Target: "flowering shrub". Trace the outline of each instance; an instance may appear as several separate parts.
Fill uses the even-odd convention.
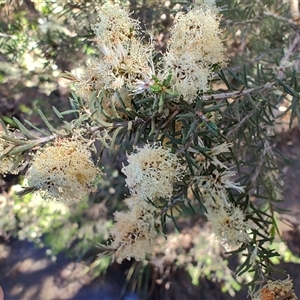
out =
[[[48,130],[41,130],[28,121],[26,126],[17,119],[12,119],[20,129],[13,133],[9,125],[2,123],[3,131],[0,137],[0,170],[2,174],[17,173],[24,167],[29,167],[25,175],[29,184],[16,194],[39,193],[46,199],[66,202],[84,200],[95,188],[103,178],[101,162],[106,153],[114,155],[126,152],[128,160],[122,162],[121,172],[126,176],[125,182],[131,195],[122,201],[127,210],[114,212],[115,223],[109,231],[108,243],[98,246],[103,254],[111,255],[118,263],[129,259],[143,260],[153,253],[156,245],[161,244],[161,237],[167,234],[167,223],[171,220],[176,224],[175,208],[179,214],[198,214],[206,217],[215,236],[229,252],[244,254],[246,258],[236,272],[240,275],[248,271],[253,274],[249,284],[253,286],[260,279],[268,283],[252,295],[254,299],[277,299],[281,297],[294,297],[291,281],[272,281],[273,265],[269,258],[277,255],[268,246],[274,239],[274,232],[277,228],[275,203],[281,200],[281,183],[277,156],[274,150],[273,133],[279,105],[284,94],[294,97],[290,106],[292,123],[299,108],[294,100],[298,95],[295,89],[282,82],[284,72],[289,73],[292,65],[282,62],[281,69],[269,74],[265,73],[266,64],[241,73],[226,69],[228,62],[224,40],[225,30],[221,29],[221,14],[214,1],[196,1],[191,5],[182,6],[176,16],[165,53],[156,53],[154,39],[149,32],[143,31],[138,21],[132,18],[126,9],[116,4],[98,7],[99,17],[92,26],[97,54],[87,62],[80,74],[65,72],[64,77],[74,84],[75,91],[71,99],[72,109],[64,112],[53,111],[64,124],[57,129],[40,110],[40,116]],[[68,122],[64,116],[73,114],[77,116]]]

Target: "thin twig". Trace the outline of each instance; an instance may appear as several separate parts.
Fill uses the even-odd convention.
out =
[[[283,17],[269,10],[265,10],[264,13],[267,16],[271,16],[277,19],[285,22],[290,24],[291,25],[297,25],[297,23],[291,19]]]
[[[241,91],[237,91],[226,93],[217,94],[211,95],[205,95],[201,98],[205,101],[210,100],[222,100],[230,98],[236,98],[238,97],[247,95],[255,92],[259,92],[272,88],[275,83],[268,83],[263,86],[255,87],[256,88],[245,89]]]
[[[227,133],[227,137],[230,137],[228,136],[232,135],[243,126],[246,121],[247,121],[253,116],[254,112],[255,111],[253,111],[249,113],[240,121],[239,121],[238,125],[232,129]]]

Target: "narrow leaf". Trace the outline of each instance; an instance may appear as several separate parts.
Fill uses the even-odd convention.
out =
[[[38,112],[43,121],[48,128],[52,133],[55,133],[60,135],[61,133],[61,132],[57,130],[50,124],[45,116],[42,111],[38,109]]]
[[[34,141],[36,142],[31,142],[27,144],[15,147],[9,152],[9,155],[13,155],[22,153],[27,150],[34,148],[38,143],[39,145],[39,141]]]
[[[36,139],[37,137],[30,132],[17,118],[13,117],[14,122],[15,122],[22,133],[26,136],[31,139]]]
[[[25,119],[24,122],[30,126],[37,131],[46,136],[48,135],[48,134],[40,129],[34,125],[28,120]]]

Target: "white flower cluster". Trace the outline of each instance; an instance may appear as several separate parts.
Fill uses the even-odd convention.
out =
[[[126,10],[117,5],[108,5],[103,6],[99,19],[96,24],[92,27],[96,36],[95,40],[100,50],[102,55],[92,60],[77,82],[77,88],[78,92],[84,99],[88,99],[94,91],[98,96],[102,90],[110,91],[112,94],[118,89],[125,88],[132,93],[139,92],[144,92],[141,89],[141,83],[151,82],[154,71],[152,64],[154,45],[151,43],[143,43],[140,37],[140,31],[139,22],[131,18]],[[149,85],[145,85],[146,90]]]
[[[113,240],[110,247],[116,250],[114,256],[117,262],[120,263],[125,259],[129,260],[133,258],[138,261],[142,259],[147,253],[151,253],[157,236],[157,229],[159,226],[159,219],[139,202],[137,202],[138,204],[132,206],[130,211],[124,212],[115,212],[115,218],[116,222],[110,233]]]
[[[62,139],[55,141],[54,145],[44,147],[39,151],[35,155],[31,165],[26,175],[29,187],[41,193],[44,198],[51,200],[60,200],[65,201],[80,200],[90,192],[92,183],[100,173],[100,170],[96,167],[91,159],[91,152],[82,144],[75,140]]]
[[[228,201],[228,193],[227,189],[233,189],[243,193],[244,188],[230,179],[236,175],[234,171],[229,169],[229,168],[221,159],[224,153],[230,152],[229,148],[233,145],[225,143],[215,145],[210,149],[206,147],[203,142],[199,137],[198,143],[202,148],[207,149],[206,156],[192,148],[188,150],[194,155],[197,166],[194,171],[195,174],[194,181],[204,198],[204,205],[206,209],[206,217],[211,223],[212,229],[216,236],[224,245],[228,249],[236,249],[241,243],[249,241],[249,236],[247,232],[250,227],[249,222],[246,221],[246,217],[243,211],[238,207]]]
[[[154,200],[159,197],[164,198],[170,198],[172,194],[174,181],[180,180],[182,173],[182,166],[179,164],[178,157],[169,150],[162,147],[156,144],[152,145],[147,144],[142,148],[135,148],[135,152],[130,154],[127,159],[129,164],[123,167],[122,171],[126,176],[126,182],[128,187],[132,194],[138,194],[141,198],[146,199]]]
[[[188,103],[192,103],[200,91],[205,92],[208,88],[208,82],[212,75],[212,69],[214,65],[225,66],[224,49],[220,37],[221,31],[219,28],[219,18],[208,6],[204,8],[196,6],[186,14],[179,13],[175,22],[174,28],[171,32],[171,37],[169,42],[168,51],[165,56],[165,70],[171,70],[173,76],[172,81],[174,88]]]
[[[122,171],[126,176],[126,182],[132,196],[124,200],[130,211],[126,212],[115,212],[115,218],[116,222],[110,233],[113,240],[110,246],[115,252],[114,257],[120,263],[125,259],[130,260],[132,256],[137,260],[141,260],[146,253],[150,253],[153,249],[154,243],[158,235],[158,229],[161,229],[160,216],[160,212],[154,203],[158,203],[163,199],[168,199],[172,196],[173,186],[174,182],[180,180],[183,173],[183,169],[176,155],[171,153],[170,151],[157,144],[151,145],[147,144],[142,148],[135,147],[134,152],[128,156],[128,166],[123,166]]]
[[[102,7],[100,16],[98,20],[92,27],[92,28],[96,35],[97,41],[100,45],[113,46],[120,42],[125,42],[130,40],[133,36],[137,36],[140,30],[138,21],[131,18],[126,10],[121,8],[117,5],[106,4]]]
[[[220,161],[220,155],[230,152],[229,148],[233,144],[227,143],[217,144],[210,149],[206,148],[202,140],[199,137],[198,142],[200,146],[207,149],[206,156],[193,149],[189,149],[190,152],[194,153],[197,164],[197,168],[195,170],[195,175],[194,179],[199,189],[205,193],[209,193],[214,196],[216,195],[222,198],[227,203],[227,193],[226,189],[234,189],[239,192],[243,192],[244,188],[237,183],[229,180],[236,175],[236,172],[232,170],[226,165]],[[209,168],[213,165],[213,169]]]
[[[239,247],[243,243],[249,242],[250,238],[247,231],[250,227],[242,210],[238,207],[225,203],[219,196],[211,197],[209,194],[204,195],[205,202],[204,204],[207,212],[205,214],[207,218],[211,223],[212,229],[217,238],[222,242],[227,250],[233,250]]]
[[[225,66],[224,50],[220,36],[218,12],[212,0],[196,2],[194,6],[187,14],[179,13],[175,21],[167,51],[158,66],[154,65],[154,57],[155,49],[151,38],[146,44],[141,37],[141,29],[137,20],[132,19],[127,11],[118,5],[107,4],[103,6],[98,20],[92,28],[96,36],[95,40],[101,52],[99,56],[92,59],[79,77],[75,79],[78,94],[88,103],[90,98],[98,96],[101,106],[105,107],[102,100],[103,91],[111,95],[121,89],[126,89],[130,95],[153,92],[151,88],[155,83],[155,78],[162,80],[171,73],[173,78],[170,83],[173,90],[187,102],[192,103],[199,92],[207,91],[214,65]]]
[[[238,191],[239,192],[243,192],[244,188],[237,183],[231,182],[230,178],[236,175],[236,172],[228,170],[226,170],[222,172],[219,172],[216,168],[211,174],[207,175],[205,175],[195,176],[196,181],[199,188],[214,195],[220,195],[225,202],[227,198],[227,194],[226,189],[234,189]]]

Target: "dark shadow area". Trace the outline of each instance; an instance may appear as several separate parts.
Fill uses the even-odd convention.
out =
[[[55,262],[45,255],[46,249],[36,249],[32,243],[13,239],[8,243],[1,242],[0,247],[0,282],[5,294],[5,300],[24,300],[28,299],[42,300],[67,299],[78,300],[82,299],[99,300],[118,300],[125,278],[123,268],[113,265],[109,268],[105,280],[96,279],[91,283],[89,276],[84,274],[85,268],[83,264],[77,263],[69,259],[63,254],[59,254]],[[134,294],[126,296],[126,300],[136,300]]]

